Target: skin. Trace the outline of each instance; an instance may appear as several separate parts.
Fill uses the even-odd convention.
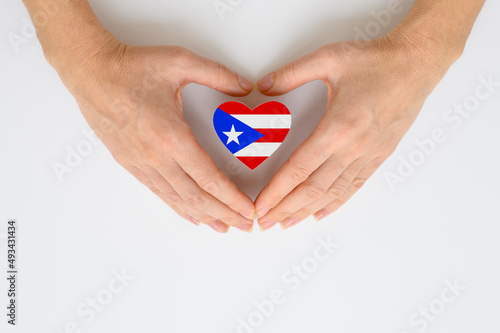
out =
[[[340,207],[357,191],[394,150],[417,116],[425,100],[452,64],[460,55],[484,0],[418,0],[407,18],[385,37],[364,42],[343,42],[326,45],[270,74],[256,84],[262,93],[271,96],[284,94],[310,81],[321,80],[328,86],[328,101],[325,115],[311,136],[300,146],[266,186],[254,203],[224,175],[198,143],[183,118],[181,91],[188,83],[195,82],[233,96],[245,96],[253,90],[253,84],[220,64],[199,56],[184,48],[167,46],[131,46],[120,42],[102,26],[86,0],[23,0],[32,18],[47,61],[56,69],[65,85],[75,98],[86,120],[112,154],[115,160],[183,217],[196,225],[205,224],[220,232],[226,232],[232,226],[248,233],[252,230],[253,218],[257,216],[261,229],[266,230],[279,222],[283,228],[291,227],[312,214],[318,219],[324,218]]]
[[[254,203],[230,181],[201,147],[183,118],[181,91],[185,85],[195,82],[233,96],[244,96],[253,90],[253,83],[215,62],[199,56],[184,48],[167,46],[131,46],[120,42],[102,26],[86,1],[50,0],[56,11],[46,20],[40,20],[40,13],[47,13],[46,0],[24,0],[33,19],[46,59],[56,69],[62,80],[77,102],[85,119],[111,153],[115,160],[184,218],[197,225],[201,223],[211,226],[215,231],[225,233],[231,225],[248,232],[252,231],[254,212]]]
[[[278,223],[285,229],[295,225],[312,214],[318,220],[326,217],[338,209],[358,191],[375,171],[393,152],[418,115],[425,100],[442,78],[450,66],[460,57],[475,20],[485,0],[418,0],[406,20],[384,37],[364,42],[346,42],[329,44],[267,75],[257,83],[259,90],[264,94],[271,96],[282,95],[308,82],[321,79],[328,88],[328,102],[324,116],[311,136],[293,153],[259,195],[255,203],[261,229],[266,230]]]

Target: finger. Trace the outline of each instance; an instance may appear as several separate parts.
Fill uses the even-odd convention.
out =
[[[190,222],[198,226],[200,223],[199,221],[191,216],[167,199],[163,192],[160,190],[158,188],[144,172],[135,166],[131,166],[126,168],[130,173],[144,185],[147,187],[163,201],[170,207],[180,216]]]
[[[180,202],[179,197],[170,187],[162,191],[156,183],[142,170],[131,162],[134,160],[133,155],[128,150],[128,154],[125,154],[126,158],[120,157],[124,155],[116,154],[112,154],[114,159],[132,175],[144,185],[148,188],[171,208],[180,216],[190,222],[198,226],[200,223],[197,219],[188,214],[186,211],[174,203]],[[173,199],[164,193],[168,193],[173,191],[172,195],[175,197]]]
[[[377,159],[371,162],[364,167],[353,181],[349,187],[342,196],[336,199],[329,203],[323,208],[319,209],[319,205],[315,207],[311,207],[310,211],[317,210],[314,214],[314,218],[318,221],[325,218],[334,212],[347,202],[353,195],[363,187],[366,182],[373,174],[378,168],[382,164],[383,160]]]
[[[190,83],[192,82],[206,86],[232,96],[244,96],[248,94],[253,90],[254,86],[253,82],[246,78],[239,75],[218,62],[202,57],[194,53],[189,51],[189,68],[184,72],[186,83]]]
[[[187,212],[185,219],[197,225],[201,223],[206,224],[214,230],[220,233],[225,233],[229,230],[229,225],[188,205],[183,200],[175,190],[163,176],[152,168],[148,172],[153,183],[160,191],[160,197],[162,197],[167,204],[172,205],[173,202]]]
[[[181,208],[185,213],[185,217],[187,220],[189,215],[195,222],[195,224],[203,223],[209,225],[213,224],[216,219],[206,214],[200,212],[185,204],[182,199],[179,195],[166,179],[153,169],[151,168],[147,170],[148,176],[152,182],[153,186],[157,188],[159,192],[158,195],[170,206],[183,207]]]
[[[286,162],[282,166],[257,198],[255,204],[256,214],[258,218],[262,217],[280,202],[297,186],[308,179],[308,177],[328,159],[339,154],[349,148],[351,144],[357,140],[362,131],[357,127],[352,125],[351,120],[346,121],[343,117],[337,118],[326,112],[313,132],[296,150]],[[336,113],[339,112],[343,114],[348,111],[341,111],[332,102],[327,106],[327,110],[336,109]]]
[[[289,63],[274,72],[267,75],[257,82],[258,89],[264,94],[270,96],[281,95],[291,91],[309,82],[320,79],[326,81],[327,79],[325,67],[328,56],[324,50],[325,49],[319,49]]]
[[[324,195],[311,205],[318,204],[320,208],[338,198],[342,197],[353,182],[360,171],[366,163],[359,160],[356,160],[343,171],[340,175],[326,191]],[[295,225],[302,221],[309,216],[318,211],[310,208],[309,205],[297,210],[297,211],[286,218],[281,223],[281,228],[286,229]],[[323,206],[321,206],[321,202],[324,202]]]
[[[328,189],[343,172],[348,172],[346,162],[342,162],[342,159],[338,157],[331,157],[313,173],[308,178],[308,179],[299,185],[289,194],[274,208],[269,211],[266,215],[259,219],[262,231],[273,225],[270,221],[280,222],[310,204],[328,195]]]
[[[229,225],[215,218],[200,211],[194,209],[185,203],[175,191],[171,185],[158,173],[158,178],[155,180],[162,185],[163,190],[166,194],[159,190],[155,193],[175,210],[177,208],[183,214],[179,214],[182,216],[188,221],[196,225],[200,225],[200,222],[207,225],[219,233],[227,233],[230,227]],[[251,232],[253,228],[253,223],[251,224],[246,224],[236,225],[235,227],[244,232]],[[186,212],[178,208],[172,204],[172,200],[175,200]]]
[[[190,208],[212,217],[216,220],[219,220],[231,226],[237,226],[243,224],[253,224],[253,221],[245,218],[241,214],[237,213],[198,186],[194,180],[187,174],[184,171],[177,163],[173,162],[174,163],[163,163],[161,169],[157,171],[166,179],[169,176],[168,181],[174,190],[182,199],[185,205],[189,206]]]
[[[216,220],[211,224],[208,226],[212,228],[212,229],[220,233],[227,233],[230,227],[230,226],[226,224],[219,220]]]
[[[361,171],[365,166],[365,164],[354,163],[342,173],[342,174],[330,187],[327,191],[328,194],[292,214],[288,219],[296,224],[317,212],[334,201],[343,198],[346,192],[354,187],[361,188],[367,179],[362,177]],[[282,225],[286,223],[285,220]],[[284,228],[289,227],[285,225]]]
[[[282,166],[258,196],[255,203],[256,214],[259,218],[264,216],[269,210],[273,208],[298,185],[307,180],[309,176],[332,155],[325,147],[329,144],[327,142],[330,138],[324,135],[320,131],[316,130],[305,140]]]
[[[360,179],[354,181],[345,192],[342,196],[329,203],[326,207],[314,214],[316,220],[320,220],[328,216],[337,210],[347,202],[363,185],[365,181],[364,179]]]
[[[184,147],[182,153],[175,157],[176,161],[187,174],[205,191],[209,193],[234,211],[240,214],[248,219],[253,220],[255,216],[255,209],[253,201],[241,191],[235,185],[217,166],[213,160],[199,144],[192,133],[184,136]]]

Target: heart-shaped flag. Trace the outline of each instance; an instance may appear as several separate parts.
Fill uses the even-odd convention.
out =
[[[219,106],[215,112],[213,119],[214,128],[220,139],[229,151],[248,167],[253,170],[262,163],[278,149],[286,137],[290,129],[291,123],[291,116],[289,111],[286,106],[278,102],[274,101],[264,103],[253,110],[240,102],[230,101]]]

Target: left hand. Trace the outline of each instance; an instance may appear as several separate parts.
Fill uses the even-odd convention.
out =
[[[255,203],[261,229],[266,230],[279,222],[283,228],[291,227],[312,214],[318,220],[327,216],[339,208],[358,191],[379,166],[391,155],[416,118],[424,102],[457,56],[448,54],[431,41],[421,48],[415,40],[411,40],[401,33],[394,32],[384,37],[364,42],[346,42],[329,44],[285,66],[260,80],[257,86],[262,93],[271,96],[284,94],[306,83],[320,79],[328,86],[328,101],[325,113],[315,130],[289,158],[259,195]]]

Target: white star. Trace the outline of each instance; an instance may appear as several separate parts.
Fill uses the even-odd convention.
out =
[[[233,141],[237,143],[238,145],[240,144],[238,138],[243,132],[236,132],[234,126],[233,124],[230,132],[223,132],[227,137],[228,135],[228,140],[226,144],[227,145],[231,142]]]

